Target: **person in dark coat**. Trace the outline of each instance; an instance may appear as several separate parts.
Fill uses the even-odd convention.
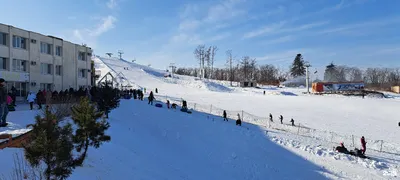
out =
[[[15,102],[16,102],[17,89],[13,86],[12,85],[11,92],[11,97],[13,101],[12,104],[14,106],[16,106]]]
[[[349,154],[349,152],[347,148],[346,149],[343,143],[344,142],[341,142],[339,147],[338,145],[335,150],[338,152],[342,153]]]
[[[133,92],[133,98],[136,99],[137,99],[137,90],[134,89]]]
[[[2,117],[8,112],[7,99],[7,95],[5,81],[3,78],[0,78],[0,121],[0,127],[5,127],[9,124],[2,119],[6,119]]]
[[[271,122],[273,122],[273,117],[271,113],[270,112],[269,117]]]
[[[167,108],[170,109],[170,102],[171,101],[167,100]]]
[[[37,103],[39,107],[38,109],[42,109],[42,104],[46,103],[45,102],[45,97],[42,91],[40,89],[36,95]]]
[[[280,121],[282,125],[283,123],[283,117],[284,116],[280,115]]]
[[[241,125],[241,119],[239,113],[238,115],[238,119],[236,121],[236,125],[242,126]]]
[[[362,149],[361,149],[363,156],[365,154],[366,148],[366,142],[364,136],[362,136],[361,141]]]
[[[293,117],[290,122],[291,122],[292,126],[295,126]]]
[[[158,89],[156,87],[155,92],[158,93]]]
[[[224,121],[228,121],[227,116],[227,114],[225,110],[223,112],[223,117]]]
[[[152,91],[151,91],[149,96],[148,99],[149,102],[147,103],[153,105],[153,101],[155,98]]]

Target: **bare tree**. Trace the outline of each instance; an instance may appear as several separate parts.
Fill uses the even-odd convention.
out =
[[[230,84],[232,87],[232,82],[234,79],[233,67],[233,63],[232,50],[228,50],[227,52],[226,50],[227,60],[227,64],[229,68],[229,78]]]
[[[213,74],[214,68],[215,57],[217,50],[218,52],[218,47],[216,46],[212,46],[211,49],[211,57],[210,62],[211,60],[210,64],[211,62],[211,74]],[[210,78],[213,78],[211,75]]]
[[[205,52],[205,45],[200,45],[195,49],[194,54],[196,59],[198,60],[200,66],[199,70],[200,68],[200,78],[204,78],[204,68]]]
[[[362,81],[362,72],[359,68],[355,67],[351,67],[349,68],[348,69],[348,80],[352,82],[358,81]]]

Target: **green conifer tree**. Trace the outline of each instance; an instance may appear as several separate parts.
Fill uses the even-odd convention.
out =
[[[31,142],[24,146],[25,157],[28,161],[32,167],[37,167],[43,163],[46,167],[44,174],[47,180],[54,179],[65,179],[69,177],[72,173],[74,168],[75,168],[72,151],[74,147],[72,140],[72,129],[71,124],[67,124],[62,126],[59,125],[56,119],[56,116],[46,109],[45,113],[43,118],[39,115],[35,117],[36,121],[30,134]]]
[[[104,112],[106,116],[106,118],[110,117],[108,116],[112,109],[117,108],[119,105],[119,98],[117,90],[114,89],[106,83],[101,86],[103,87],[98,88],[98,92],[96,97],[95,100],[98,106],[98,108],[99,110]]]
[[[97,111],[94,105],[92,105],[87,97],[83,97],[85,98],[81,98],[80,103],[76,106],[72,107],[72,118],[77,127],[77,129],[73,138],[77,152],[81,152],[83,153],[76,159],[75,164],[81,166],[86,158],[89,145],[95,148],[99,148],[102,143],[110,141],[111,137],[105,134],[105,132],[110,126],[108,122],[103,118],[103,112],[97,112]]]

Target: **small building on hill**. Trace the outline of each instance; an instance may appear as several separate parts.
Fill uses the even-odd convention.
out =
[[[240,87],[256,87],[257,85],[258,84],[254,81],[241,81],[240,83]]]
[[[400,86],[392,86],[391,88],[392,92],[400,94]]]

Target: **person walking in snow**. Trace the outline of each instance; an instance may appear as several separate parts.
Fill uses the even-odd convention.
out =
[[[39,108],[37,109],[42,109],[42,104],[46,103],[45,102],[45,98],[44,94],[40,89],[36,95],[37,100],[37,104]]]
[[[280,121],[282,125],[283,123],[283,117],[284,116],[280,115]]]
[[[241,125],[241,121],[240,114],[237,114],[238,118],[236,121],[236,125],[242,126]]]
[[[155,92],[156,93],[158,93],[158,89],[156,87]]]
[[[227,116],[227,114],[225,110],[223,112],[223,116],[224,122],[225,120],[228,121]]]
[[[167,108],[170,109],[170,102],[171,101],[167,100]]]
[[[269,117],[271,122],[273,122],[273,117],[271,113],[270,112]]]
[[[363,135],[361,139],[362,151],[363,156],[364,155],[366,150],[366,142],[364,137]]]
[[[153,100],[155,99],[152,91],[151,91],[149,96],[148,99],[150,101],[147,103],[153,105]]]
[[[295,126],[293,117],[290,122],[291,122],[292,126]]]
[[[29,102],[30,106],[30,110],[33,110],[33,104],[36,98],[36,96],[31,92],[30,91],[27,97],[27,101]]]
[[[0,127],[5,127],[9,124],[7,122],[3,121],[3,116],[5,116],[6,112],[8,109],[6,101],[7,101],[7,96],[5,84],[5,80],[2,78],[0,78]]]
[[[264,96],[266,93],[266,91],[263,91]]]

